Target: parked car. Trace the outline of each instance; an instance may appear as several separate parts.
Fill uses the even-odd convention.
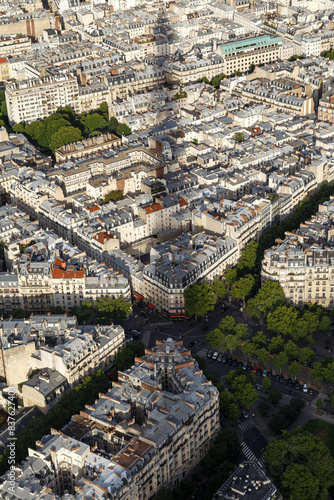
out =
[[[208,351],[207,356],[207,358],[212,358],[213,354],[213,352],[212,351]]]
[[[303,386],[303,392],[306,393],[308,392],[308,388],[306,383],[304,383]]]
[[[275,375],[275,380],[278,381],[280,380],[280,375],[278,374]]]
[[[300,385],[298,381],[294,384],[296,385],[293,387],[297,390],[299,390],[300,389]]]
[[[221,362],[223,357],[223,354],[221,353],[219,353],[217,358],[217,362]]]
[[[293,386],[293,382],[291,378],[289,378],[287,382],[287,384],[290,388],[291,387]]]
[[[232,358],[229,357],[227,360],[227,364],[231,366],[233,362]]]
[[[258,370],[259,369],[255,366],[254,365],[253,372],[255,374],[257,374]]]
[[[248,373],[250,373],[252,370],[252,365],[248,365],[246,371]]]
[[[235,367],[237,367],[238,363],[238,362],[235,358],[232,362],[232,366]]]
[[[224,365],[227,361],[227,357],[225,354],[222,359],[222,363],[224,363]]]
[[[268,371],[267,376],[267,378],[272,379],[272,371]]]
[[[309,395],[313,395],[314,393],[314,391],[310,388],[308,391]]]
[[[248,365],[246,361],[243,365],[243,370],[245,370],[246,372]]]
[[[258,368],[257,373],[258,376],[262,376],[263,372],[264,371],[260,368]]]
[[[263,370],[262,376],[265,377],[267,376],[267,371],[268,370],[264,369]]]
[[[280,384],[281,383],[284,383],[285,381],[285,380],[284,376],[281,375],[279,379]]]
[[[212,360],[217,360],[218,354],[218,352],[214,352],[212,356]]]
[[[247,413],[243,408],[241,411],[244,418],[247,419],[249,417]]]
[[[196,343],[195,341],[191,341],[188,346],[190,348],[194,347]]]
[[[244,363],[240,361],[238,363],[238,368],[242,368]]]

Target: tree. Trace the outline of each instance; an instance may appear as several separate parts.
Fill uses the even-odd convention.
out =
[[[235,335],[240,339],[246,339],[249,337],[249,333],[247,327],[242,323],[237,323],[235,329]]]
[[[322,380],[323,380],[323,371],[322,364],[319,362],[315,362],[312,369],[310,370],[310,374],[313,380],[315,380],[317,383],[317,387],[319,387],[319,381]]]
[[[132,133],[130,128],[125,124],[121,124],[117,126],[116,130],[116,134],[120,137],[129,135]]]
[[[259,244],[257,242],[251,241],[245,248],[242,252],[242,253],[237,266],[237,270],[242,271],[247,270],[248,272],[254,270],[256,266],[257,260],[257,252]]]
[[[106,119],[98,113],[90,113],[92,114],[87,114],[85,118],[82,121],[83,124],[85,128],[85,133],[89,134],[94,131],[98,130],[101,131],[106,127],[107,123]]]
[[[256,347],[254,343],[249,340],[247,340],[242,343],[242,352],[243,352],[248,356],[248,360],[249,362],[250,356],[251,358],[254,354],[256,350]]]
[[[289,360],[294,360],[298,357],[299,351],[298,346],[291,340],[290,340],[285,344],[284,349],[284,351],[288,357]]]
[[[213,310],[216,302],[216,297],[208,283],[204,282],[202,283],[195,283],[189,286],[184,292],[185,308],[189,316],[201,317],[205,316],[208,312]]]
[[[269,413],[270,409],[270,404],[266,401],[261,401],[257,407],[262,417],[267,417]]]
[[[245,306],[245,299],[251,292],[254,286],[255,282],[255,281],[254,277],[250,274],[249,274],[242,278],[241,278],[233,284],[231,291],[231,295],[236,298],[238,299],[242,299],[244,303],[244,308]]]
[[[321,321],[318,327],[321,332],[325,332],[329,330],[330,326],[330,318],[328,316],[324,316]]]
[[[268,362],[269,358],[269,354],[267,350],[264,348],[260,348],[257,352],[256,356],[260,363],[261,363],[265,366]]]
[[[288,428],[290,424],[289,422],[284,415],[280,412],[274,416],[269,422],[269,426],[275,434],[281,434],[283,430],[289,429]]]
[[[80,130],[72,126],[66,127],[61,127],[58,131],[53,134],[49,145],[50,149],[54,152],[58,148],[64,145],[79,141],[83,138]]]
[[[257,348],[260,348],[266,345],[266,338],[265,334],[261,331],[259,331],[253,336],[252,340],[254,344],[255,344]]]
[[[236,397],[240,402],[243,405],[247,408],[249,408],[255,403],[258,398],[258,394],[254,386],[250,383],[245,375],[241,374],[242,375],[235,375],[232,381],[231,386],[232,390]]]
[[[270,344],[270,352],[275,354],[276,353],[281,352],[284,348],[284,341],[282,337],[283,336],[277,335],[279,336],[272,337]]]
[[[237,270],[234,268],[230,269],[227,269],[224,274],[223,277],[223,279],[227,287],[230,289],[231,287],[237,279]]]
[[[235,352],[239,346],[240,342],[240,340],[236,335],[232,334],[227,334],[223,336],[222,342],[222,346],[224,350],[225,351],[229,351],[231,354],[234,350]]]
[[[123,198],[123,192],[120,190],[113,190],[106,194],[104,198],[104,203],[106,204],[112,201],[112,202],[117,201]]]
[[[288,366],[287,370],[290,376],[296,379],[297,375],[299,374],[301,370],[301,366],[299,362],[298,361],[294,361]]]
[[[125,347],[118,352],[115,358],[114,364],[117,371],[123,371],[131,367],[134,363],[136,357],[142,357],[145,353],[145,345],[141,342],[136,343],[130,342]]]
[[[206,340],[213,348],[218,349],[222,348],[223,341],[224,339],[224,335],[219,328],[217,328],[211,331],[210,331],[206,338]]]
[[[288,306],[278,306],[274,311],[269,313],[267,319],[267,325],[268,329],[278,334],[282,334],[285,339],[285,335],[290,335],[294,328],[294,325],[298,317],[298,313],[294,307]]]
[[[279,353],[278,353],[275,355],[274,356],[273,362],[276,367],[280,370],[280,375],[281,373],[283,368],[287,365],[288,361],[288,359],[287,354],[283,351]]]
[[[250,305],[254,310],[255,316],[259,317],[261,315],[265,317],[271,312],[275,310],[279,305],[284,305],[286,301],[285,295],[283,289],[279,283],[275,281],[268,280],[264,283],[262,287],[251,301],[252,301]]]
[[[308,363],[313,361],[315,358],[315,354],[313,350],[309,347],[302,347],[301,349],[300,347],[298,358],[301,364],[305,362]]]
[[[323,375],[324,379],[328,382],[333,382],[334,380],[334,362],[330,362],[324,367],[323,368]]]
[[[119,126],[119,122],[118,121],[115,117],[111,117],[107,124],[107,130],[115,133],[118,126]]]
[[[271,403],[277,405],[278,403],[282,398],[282,393],[278,390],[274,389],[269,392],[269,396],[268,398]]]
[[[227,296],[228,292],[228,291],[223,282],[219,279],[215,279],[213,282],[213,285],[212,283],[211,288],[213,292],[217,297],[219,299],[223,299]]]
[[[109,114],[108,104],[106,102],[102,102],[104,103],[101,103],[98,109],[99,113],[106,119],[104,120],[108,120]]]
[[[239,132],[235,133],[233,137],[232,137],[237,143],[241,143],[245,141],[245,138],[243,134]]]
[[[262,385],[263,387],[266,391],[270,389],[271,385],[271,381],[268,377],[264,377],[262,381]]]
[[[309,500],[319,500],[319,493],[320,487],[319,480],[315,479],[306,466],[299,464],[290,464],[283,474],[281,480],[282,490],[285,498]]]

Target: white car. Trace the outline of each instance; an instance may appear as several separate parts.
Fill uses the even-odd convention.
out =
[[[218,354],[218,352],[214,352],[212,356],[212,360],[217,360]]]
[[[265,377],[267,376],[267,371],[268,370],[264,369],[263,370],[262,376]]]
[[[308,392],[308,388],[306,383],[304,383],[303,388],[303,392],[307,393]]]

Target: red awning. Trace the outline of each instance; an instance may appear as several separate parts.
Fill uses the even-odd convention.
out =
[[[149,303],[148,306],[149,307],[152,309],[156,308],[155,307],[152,303]]]
[[[140,300],[144,299],[144,296],[141,295],[134,291],[133,294],[134,297]]]
[[[184,314],[170,314],[170,319],[177,318],[190,319],[190,317]]]

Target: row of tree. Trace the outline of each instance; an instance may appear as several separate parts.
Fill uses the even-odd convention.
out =
[[[23,133],[30,140],[40,147],[48,149],[53,153],[58,148],[64,145],[79,141],[87,137],[93,137],[104,132],[112,132],[119,136],[131,134],[131,130],[126,124],[120,124],[116,118],[109,119],[108,114],[108,107],[106,103],[102,103],[97,110],[87,113],[75,114],[74,110],[69,106],[62,108],[58,108],[56,112],[42,120],[32,122],[28,124],[20,123],[13,127],[13,131],[17,133]]]
[[[122,297],[115,299],[108,297],[102,297],[93,302],[83,302],[80,306],[76,306],[71,309],[71,313],[77,317],[79,323],[92,324],[97,324],[106,325],[112,322],[115,324],[121,324],[123,320],[127,319],[131,313],[132,309],[132,305]]]

